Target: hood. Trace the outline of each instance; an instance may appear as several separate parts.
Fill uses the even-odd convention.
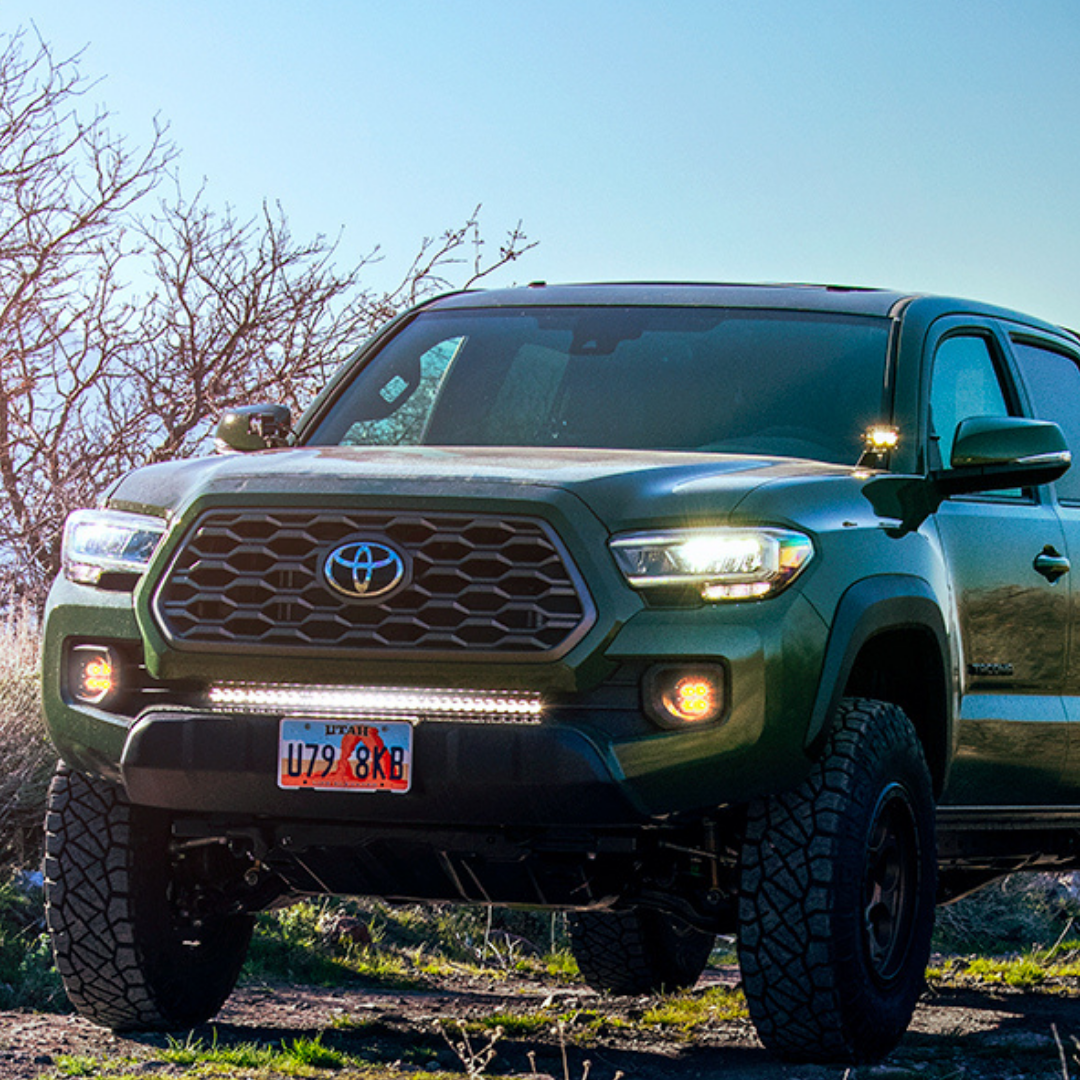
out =
[[[529,499],[529,492],[556,489],[576,495],[611,530],[648,527],[658,522],[709,520],[719,524],[753,489],[776,480],[850,475],[850,468],[803,460],[732,455],[627,450],[443,447],[315,447],[218,456],[149,466],[129,474],[110,492],[109,507],[173,517],[199,498],[214,495],[217,502],[241,494],[246,502],[261,495],[275,503],[292,496],[311,503],[320,496],[376,498],[507,498],[518,502]]]

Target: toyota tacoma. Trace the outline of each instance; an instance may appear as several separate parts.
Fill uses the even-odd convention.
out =
[[[1066,471],[1080,427],[1080,337],[1014,311],[954,299],[829,286],[540,285],[446,295],[400,315],[348,359],[299,420],[275,404],[230,409],[219,421],[217,455],[138,468],[69,520],[44,625],[44,708],[61,763],[49,794],[45,863],[48,920],[58,969],[78,1011],[115,1030],[187,1027],[215,1014],[235,985],[257,912],[314,893],[568,910],[573,950],[585,982],[600,991],[632,995],[693,985],[718,933],[735,934],[749,1011],[765,1045],[792,1059],[865,1061],[883,1056],[905,1032],[923,985],[935,907],[1017,868],[1080,866],[1080,593],[1071,591],[1070,559],[1080,556],[1080,476]]]

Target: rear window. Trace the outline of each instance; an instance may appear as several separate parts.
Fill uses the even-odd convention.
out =
[[[862,432],[882,419],[889,323],[882,319],[781,311],[681,308],[531,308],[422,312],[363,366],[307,441],[315,445],[410,445],[580,447],[741,453],[801,457],[854,465],[862,450]]]

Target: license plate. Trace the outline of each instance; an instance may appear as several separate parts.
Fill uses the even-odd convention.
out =
[[[412,723],[405,721],[355,721],[285,718],[280,721],[278,783],[282,789],[297,789],[406,792],[410,789],[412,774]]]

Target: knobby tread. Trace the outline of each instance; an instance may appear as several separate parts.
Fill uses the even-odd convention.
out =
[[[133,948],[132,892],[130,871],[124,856],[130,838],[130,808],[119,796],[119,788],[95,782],[62,767],[54,778],[49,793],[45,844],[46,916],[56,962],[74,1008],[108,1027],[151,1026],[163,1019],[152,1003]]]
[[[45,844],[46,919],[58,971],[75,1010],[97,1023],[115,1030],[157,1030],[189,1026],[213,1016],[231,991],[246,951],[250,922],[238,919],[216,929],[211,942],[199,949],[185,949],[169,931],[164,871],[167,831],[153,838],[153,845],[140,841],[134,819],[142,811],[129,805],[120,787],[59,767],[49,790]]]
[[[808,779],[792,791],[755,801],[749,808],[741,862],[739,951],[743,982],[751,1015],[763,1043],[783,1056],[804,1061],[867,1061],[881,1056],[893,1047],[906,1029],[921,987],[933,922],[935,853],[930,778],[918,739],[904,712],[892,705],[872,701],[843,701],[824,755]],[[916,891],[918,910],[906,969],[886,986],[876,984],[861,953],[859,898],[864,870],[865,832],[884,784],[895,780],[905,784],[919,810],[919,883]]]
[[[595,990],[623,995],[636,995],[682,989],[694,985],[705,967],[713,945],[713,935],[696,929],[671,916],[650,909],[629,909],[614,911],[584,911],[571,914],[569,922],[572,950],[584,981]]]

